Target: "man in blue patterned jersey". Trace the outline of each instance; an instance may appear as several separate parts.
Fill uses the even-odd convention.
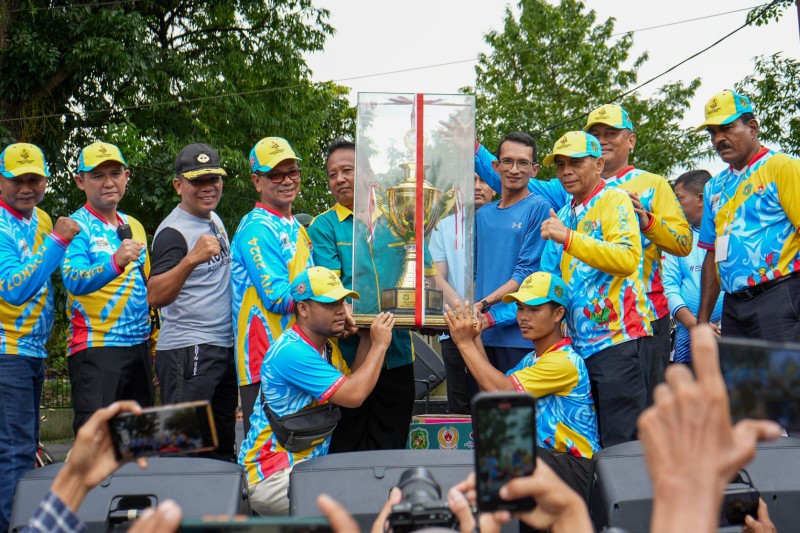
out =
[[[13,497],[17,481],[29,470],[33,468],[39,432],[39,410],[46,356],[45,345],[50,335],[54,319],[54,305],[50,275],[58,267],[69,244],[81,228],[70,218],[58,218],[54,229],[49,215],[35,207],[45,195],[49,173],[44,155],[36,145],[23,143],[9,145],[0,155],[0,286],[0,478],[0,531],[8,531]]]
[[[524,280],[518,291],[503,297],[503,303],[516,303],[516,317],[522,335],[534,344],[534,350],[526,355],[517,366],[504,374],[491,365],[483,348],[471,314],[464,313],[460,304],[446,310],[445,318],[452,336],[470,371],[483,391],[513,391],[528,392],[537,398],[537,412],[536,421],[538,446],[588,459],[600,448],[596,414],[592,398],[589,375],[583,360],[572,348],[571,339],[562,334],[562,325],[569,302],[567,286],[560,277],[543,272],[536,272]]]
[[[365,329],[359,331],[361,340],[352,373],[345,375],[344,368],[336,366],[328,339],[342,334],[346,327],[345,297],[359,298],[358,293],[345,289],[337,275],[325,267],[310,267],[296,276],[290,288],[296,322],[279,337],[264,357],[261,370],[262,378],[251,421],[251,427],[239,454],[239,462],[246,469],[252,509],[260,515],[287,515],[289,508],[288,491],[289,475],[294,465],[301,461],[327,454],[330,442],[329,436],[304,451],[288,451],[279,441],[272,429],[265,408],[265,402],[278,418],[296,413],[304,408],[330,401],[343,407],[356,408],[363,402],[374,388],[380,374],[387,348],[391,342],[394,317],[393,313],[381,313],[376,316],[368,335]]]
[[[221,198],[226,171],[221,167],[218,152],[206,144],[194,143],[184,147],[177,156],[174,167],[176,174],[172,184],[182,200],[159,226],[153,238],[151,278],[148,282],[148,301],[153,308],[162,308],[162,323],[157,346],[155,368],[159,379],[162,403],[208,400],[211,404],[219,445],[208,456],[228,461],[235,461],[235,411],[238,404],[238,392],[233,351],[230,273],[230,246],[224,223],[214,211]]]
[[[698,323],[708,323],[721,289],[725,292],[722,315],[722,330],[725,335],[781,341],[797,341],[800,337],[800,191],[800,160],[762,146],[758,137],[759,126],[748,98],[726,89],[713,97],[705,106],[705,121],[696,129],[708,131],[714,149],[729,166],[709,181],[704,188],[704,210],[698,246],[706,250],[702,271],[702,294],[697,319]]]
[[[703,194],[704,185],[711,179],[711,174],[705,170],[693,170],[680,175],[675,182],[675,192],[687,220],[691,224],[693,236],[693,250],[687,257],[677,257],[667,253],[663,261],[663,283],[671,314],[676,321],[676,330],[673,362],[691,364],[692,359],[691,355],[690,331],[696,325],[701,293],[700,287],[702,266],[706,251],[697,246],[704,207]],[[710,320],[717,325],[720,321],[722,309],[722,298],[720,294]]]
[[[249,430],[250,420],[255,400],[259,390],[261,363],[270,346],[294,321],[294,301],[290,293],[290,285],[295,276],[313,265],[311,254],[311,242],[305,229],[292,214],[292,205],[300,190],[302,171],[298,164],[300,159],[287,141],[279,136],[260,139],[250,153],[251,179],[260,197],[253,210],[243,217],[235,233],[231,246],[232,317],[235,338],[234,347],[245,432]]]
[[[67,312],[70,320],[69,353],[68,363],[74,412],[73,428],[75,433],[94,411],[118,400],[131,399],[143,406],[153,405],[151,357],[148,343],[151,331],[146,291],[146,278],[149,273],[149,258],[146,251],[146,235],[143,227],[137,220],[118,211],[117,206],[125,194],[130,174],[123,155],[117,146],[103,142],[95,142],[80,151],[75,183],[86,195],[86,204],[71,215],[81,228],[81,232],[68,249],[62,265],[62,277],[67,293]]]

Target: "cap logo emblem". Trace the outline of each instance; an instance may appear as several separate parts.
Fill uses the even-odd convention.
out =
[[[719,109],[719,105],[716,98],[715,98],[710,102],[708,110],[710,113],[714,113],[718,111]]]
[[[596,142],[595,141],[591,141],[591,150],[595,152],[599,150],[599,148]]]
[[[565,136],[564,136],[558,141],[559,147],[564,147],[570,144],[570,143],[569,139]]]
[[[558,297],[562,297],[563,295],[563,288],[560,286],[556,286],[554,289],[554,294]]]
[[[207,163],[210,159],[208,155],[204,153],[202,153],[197,156],[197,161],[202,164]]]
[[[30,156],[27,150],[25,149],[21,152],[20,156],[22,159],[23,160],[27,160]]]
[[[601,107],[599,111],[598,110],[598,115],[599,117],[603,117],[607,116],[607,112],[605,107]]]
[[[108,151],[105,146],[101,145],[99,149],[98,148],[99,153],[103,154],[103,155],[107,154]]]
[[[296,288],[297,293],[301,295],[305,293],[306,291],[306,286],[304,282],[299,284],[298,283],[297,290]]]

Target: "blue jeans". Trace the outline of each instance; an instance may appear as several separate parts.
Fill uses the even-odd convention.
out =
[[[0,481],[0,531],[7,531],[9,527],[13,498],[18,480],[34,467],[35,455],[37,447],[39,427],[39,405],[44,379],[45,359],[14,355],[0,354]]]

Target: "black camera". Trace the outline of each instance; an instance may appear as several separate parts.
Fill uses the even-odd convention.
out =
[[[760,495],[759,491],[755,488],[748,473],[743,469],[732,482],[725,489],[720,518],[720,527],[737,526],[745,524],[745,517],[749,515],[757,518],[757,513]]]
[[[441,527],[453,529],[458,529],[458,522],[448,506],[447,501],[442,499],[440,487],[431,473],[424,467],[409,468],[402,472],[398,484],[403,496],[401,503],[394,505],[388,518],[389,523],[394,533],[401,533],[413,531],[428,527]]]

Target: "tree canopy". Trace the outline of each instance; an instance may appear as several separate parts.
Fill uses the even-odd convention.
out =
[[[320,50],[333,29],[327,22],[329,11],[314,7],[311,0],[221,0],[209,3],[186,0],[149,0],[84,3],[49,1],[0,0],[0,135],[0,145],[15,141],[33,142],[43,148],[52,169],[51,190],[42,206],[56,216],[70,213],[85,201],[71,180],[80,148],[98,139],[120,145],[133,173],[129,189],[119,208],[141,220],[150,234],[177,202],[171,183],[175,155],[186,143],[205,142],[217,149],[229,174],[219,211],[231,231],[256,198],[247,161],[250,149],[263,136],[283,136],[290,141],[304,161],[303,193],[296,204],[296,211],[320,212],[330,201],[322,161],[327,140],[354,130],[354,112],[345,98],[346,89],[332,84],[314,84],[302,54]]]
[[[662,85],[650,99],[631,91],[637,84],[637,71],[647,59],[646,53],[629,61],[633,38],[630,33],[614,39],[615,19],[598,22],[596,13],[577,0],[561,0],[557,6],[542,0],[519,0],[518,16],[507,6],[502,31],[490,31],[484,39],[492,48],[491,54],[481,54],[476,68],[477,128],[479,139],[492,150],[506,133],[520,131],[534,134],[541,154],[548,153],[557,138],[567,131],[583,128],[589,111],[605,103],[619,103],[630,113],[638,140],[632,162],[642,168],[668,176],[673,169],[687,164],[706,151],[703,139],[678,125],[701,82],[698,78],[688,83],[679,82]],[[538,177],[552,177],[555,171],[545,168]]]

